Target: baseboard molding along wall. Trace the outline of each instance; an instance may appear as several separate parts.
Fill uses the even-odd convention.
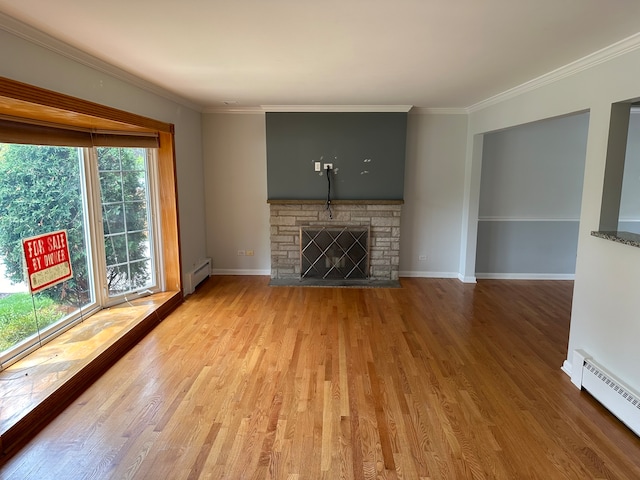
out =
[[[248,276],[270,276],[271,272],[269,269],[212,269],[211,275],[225,275]]]
[[[419,278],[458,278],[458,272],[443,272],[421,271],[400,271],[399,274],[400,277]]]
[[[528,273],[476,273],[476,278],[479,279],[512,280],[575,280],[575,274],[550,274]]]

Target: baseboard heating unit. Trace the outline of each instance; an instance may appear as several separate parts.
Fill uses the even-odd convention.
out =
[[[583,388],[631,429],[636,435],[640,436],[640,395],[622,382],[591,358],[582,350],[574,350],[571,380],[579,388]]]
[[[190,294],[194,292],[196,287],[204,280],[210,276],[211,272],[211,261],[210,257],[205,259],[201,260],[187,276],[185,280],[185,289],[184,287],[185,294]]]

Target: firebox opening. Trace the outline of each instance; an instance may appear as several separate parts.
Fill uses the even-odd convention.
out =
[[[367,279],[369,275],[369,227],[335,227],[301,226],[300,231],[300,268],[301,278],[332,279]]]

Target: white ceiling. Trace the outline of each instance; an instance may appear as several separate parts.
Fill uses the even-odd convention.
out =
[[[225,101],[236,101],[239,108],[263,105],[411,105],[428,108],[466,108],[559,68],[640,32],[640,1],[634,0],[107,0],[0,0],[1,12],[205,109],[223,107]]]

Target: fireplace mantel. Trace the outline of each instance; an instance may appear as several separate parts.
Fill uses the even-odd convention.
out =
[[[396,200],[390,199],[376,200],[359,199],[335,200],[331,199],[331,205],[403,205],[405,200]],[[285,205],[298,204],[303,205],[322,204],[326,204],[326,199],[269,199],[266,203],[273,205]]]

